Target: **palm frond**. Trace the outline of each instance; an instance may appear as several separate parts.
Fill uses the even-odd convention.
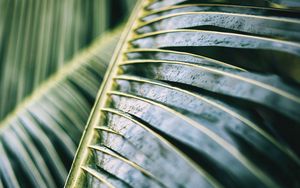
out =
[[[59,187],[63,186],[65,180],[87,119],[95,99],[98,88],[102,80],[115,46],[119,38],[120,33],[120,29],[109,34],[105,34],[94,42],[90,47],[84,50],[55,74],[46,82],[41,85],[37,90],[18,106],[19,107],[0,123],[0,180],[4,187]]]
[[[63,64],[72,58],[74,54],[87,45],[94,39],[106,30],[114,26],[123,19],[128,11],[126,1],[118,1],[118,4],[113,6],[110,4],[117,1],[103,0],[93,0],[89,1],[81,0],[70,0],[38,1],[30,0],[26,1],[2,0],[0,2],[0,86],[1,90],[0,95],[0,121],[11,111],[27,96],[45,80],[51,75],[61,68]],[[120,15],[112,21],[110,18],[111,12],[115,12],[117,9]]]
[[[299,79],[300,45],[299,40],[300,22],[297,1],[200,1],[176,1],[163,0],[159,1],[143,1],[138,4],[115,52],[113,60],[100,91],[95,107],[91,115],[66,183],[66,187],[94,187],[102,185],[108,187],[299,187],[300,167],[299,151],[300,99]]]

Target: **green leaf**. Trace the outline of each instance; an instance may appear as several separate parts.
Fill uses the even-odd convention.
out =
[[[61,187],[65,180],[87,119],[90,111],[95,100],[98,88],[102,80],[113,51],[120,34],[120,29],[109,34],[105,34],[94,42],[90,47],[77,54],[75,58],[65,65],[46,82],[36,89],[33,94],[28,97],[5,119],[0,124],[0,175],[1,183],[6,187]]]
[[[300,104],[299,73],[300,52],[299,33],[299,14],[296,10],[300,5],[295,1],[237,1],[233,0],[215,1],[188,1],[181,0],[175,1],[163,0],[161,1],[143,1],[138,4],[124,32],[100,91],[98,98],[79,147],[65,186],[70,187],[91,187],[102,185],[109,187],[294,187],[300,186],[299,132],[300,121],[299,116]]]
[[[32,0],[24,1],[1,0],[0,5],[0,65],[0,85],[1,89],[0,96],[0,119],[2,119],[18,105],[24,98],[32,93],[41,83],[58,70],[68,61],[81,49],[86,46],[94,39],[108,29],[114,26],[122,20],[127,11],[125,1],[118,3],[116,7],[112,6],[113,1],[103,0],[93,0],[89,1],[77,0],[70,0],[36,1]],[[111,12],[115,12],[117,9],[119,12],[119,17],[112,21],[110,17]]]

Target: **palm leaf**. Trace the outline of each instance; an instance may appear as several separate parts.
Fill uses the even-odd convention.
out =
[[[78,51],[88,45],[97,37],[109,28],[114,27],[124,19],[134,1],[130,0],[121,2],[117,0],[109,1],[92,0],[88,2],[79,0],[71,1],[24,1],[20,2],[3,0],[0,4],[1,13],[0,22],[0,85],[1,89],[0,112],[0,187],[61,187],[65,179],[90,110],[95,98],[97,90],[118,37],[116,32],[115,36],[105,35],[106,42],[101,39],[75,59],[70,65],[64,66]],[[111,19],[111,13],[118,9],[118,17]],[[50,77],[51,80],[39,86]],[[56,75],[52,75],[58,71]]]
[[[16,110],[0,123],[0,183],[5,187],[61,187],[65,180],[82,133],[98,89],[115,46],[119,38],[120,29],[109,34],[106,34],[102,37],[98,39],[88,48],[83,51],[61,69],[46,82],[41,85],[33,94],[20,104]]]
[[[87,45],[94,39],[106,30],[113,27],[125,17],[127,10],[127,1],[120,1],[96,0],[88,1],[78,0],[62,1],[58,0],[52,1],[38,1],[30,0],[21,2],[8,0],[1,0],[0,5],[0,68],[0,85],[1,89],[0,98],[0,119],[3,119],[10,112],[27,96],[45,80],[51,75],[61,68],[63,64],[72,58],[74,54]],[[115,12],[117,9],[120,15],[112,21],[110,18],[111,12]]]
[[[164,0],[139,2],[124,32],[109,68],[78,150],[65,186],[70,187],[94,187],[103,185],[105,187],[299,187],[300,183],[299,179],[300,175],[299,125],[300,96],[299,81],[300,45],[299,40],[300,22],[297,1],[237,1],[233,0],[215,1],[175,1]]]

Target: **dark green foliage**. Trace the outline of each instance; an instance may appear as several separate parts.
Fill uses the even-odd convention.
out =
[[[100,185],[108,187],[300,187],[299,137],[300,115],[300,94],[299,83],[300,45],[299,41],[300,25],[299,3],[295,1],[187,1],[181,0],[175,1],[144,1],[137,8],[121,42],[122,46],[116,53],[116,57],[103,86],[71,170],[66,187],[96,187]]]

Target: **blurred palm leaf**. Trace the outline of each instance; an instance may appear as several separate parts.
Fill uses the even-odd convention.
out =
[[[106,34],[95,42],[88,48],[78,54],[71,62],[66,65],[47,81],[40,86],[33,94],[22,103],[18,107],[15,111],[0,124],[0,179],[4,187],[61,187],[64,182],[82,132],[96,95],[98,89],[116,43],[119,37],[120,29],[110,34]]]
[[[118,32],[103,36],[108,39],[98,39],[94,44],[79,55],[68,65],[64,66],[80,50],[88,45],[103,32],[120,24],[134,2],[133,0],[121,1],[116,0],[110,1],[95,0],[89,1],[74,0],[70,1],[14,1],[0,0],[0,7],[0,85],[1,89],[0,114],[0,187],[61,187],[64,182],[82,132],[96,95],[99,86],[119,35]],[[112,12],[118,11],[117,17],[112,18]],[[50,76],[50,80],[46,81]]]
[[[79,0],[64,0],[44,1],[28,0],[24,1],[8,0],[0,0],[0,86],[1,90],[0,97],[0,119],[2,119],[11,111],[27,96],[47,78],[61,68],[64,63],[71,59],[76,52],[90,43],[96,37],[109,28],[116,26],[125,16],[131,1],[105,0],[93,0],[89,1]],[[118,9],[118,16],[111,20],[111,14]]]
[[[66,187],[96,187],[102,185],[106,187],[300,187],[300,166],[299,154],[300,98],[299,80],[300,48],[299,38],[300,34],[299,5],[298,1],[240,1],[230,0],[222,1],[163,0],[140,2],[133,14],[114,57],[92,113],[66,183]]]

